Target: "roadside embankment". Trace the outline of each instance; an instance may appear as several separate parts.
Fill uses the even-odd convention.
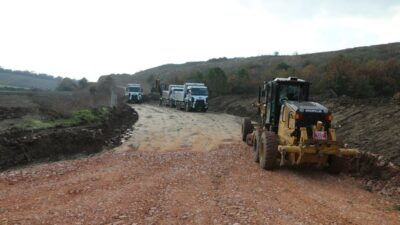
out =
[[[26,127],[14,128],[5,130],[0,133],[0,171],[14,166],[26,164],[39,161],[53,160],[57,160],[79,154],[85,155],[95,153],[107,148],[113,147],[120,144],[123,134],[138,120],[138,115],[134,109],[124,104],[114,108],[108,108],[108,114],[101,120],[93,120],[93,122],[82,125],[65,126],[65,124],[52,124],[40,122],[39,127],[43,125],[43,128],[33,129],[29,129]],[[65,123],[74,122],[73,119],[64,121]]]

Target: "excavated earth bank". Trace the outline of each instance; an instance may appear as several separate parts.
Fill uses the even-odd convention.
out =
[[[37,130],[8,129],[0,133],[0,171],[14,166],[26,164],[39,161],[58,160],[77,155],[85,155],[95,153],[107,148],[115,147],[121,143],[121,139],[124,133],[131,128],[134,123],[138,120],[138,115],[134,109],[126,105],[122,105],[112,109],[108,120],[98,123],[76,127],[56,128]]]

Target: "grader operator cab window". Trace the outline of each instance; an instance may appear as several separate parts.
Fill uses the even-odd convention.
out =
[[[306,96],[307,96],[306,92],[306,88],[304,88],[298,84],[283,84],[285,85],[281,85],[280,88],[279,98],[281,105],[285,100],[296,101],[305,101],[307,100]]]
[[[281,107],[285,101],[295,101],[299,102],[304,101],[308,101],[309,83],[302,80],[290,78],[281,78],[265,83],[264,88],[266,92],[265,100],[267,108],[265,123],[268,128],[269,126],[271,130],[275,132],[277,130],[281,112]],[[287,120],[287,118],[284,119]]]

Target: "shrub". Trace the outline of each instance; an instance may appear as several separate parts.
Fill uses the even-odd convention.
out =
[[[75,112],[70,116],[66,118],[62,118],[47,120],[29,119],[17,125],[17,127],[25,129],[43,129],[57,127],[68,127],[81,125],[104,121],[109,117],[110,113],[110,109],[106,107],[102,107],[98,109],[88,110],[86,109]]]

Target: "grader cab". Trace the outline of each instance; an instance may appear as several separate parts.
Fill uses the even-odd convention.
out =
[[[322,105],[308,100],[310,83],[304,80],[293,77],[287,78],[276,78],[271,81],[265,82],[263,86],[259,88],[258,102],[254,105],[258,108],[259,119],[259,123],[252,123],[249,118],[244,118],[242,125],[242,137],[244,141],[253,146],[252,151],[254,161],[259,163],[263,169],[271,170],[280,165],[291,164],[289,165],[315,164],[321,167],[326,167],[330,173],[339,173],[342,168],[342,157],[357,157],[360,152],[356,149],[343,148],[336,138],[336,131],[331,127],[332,115],[330,111]]]

